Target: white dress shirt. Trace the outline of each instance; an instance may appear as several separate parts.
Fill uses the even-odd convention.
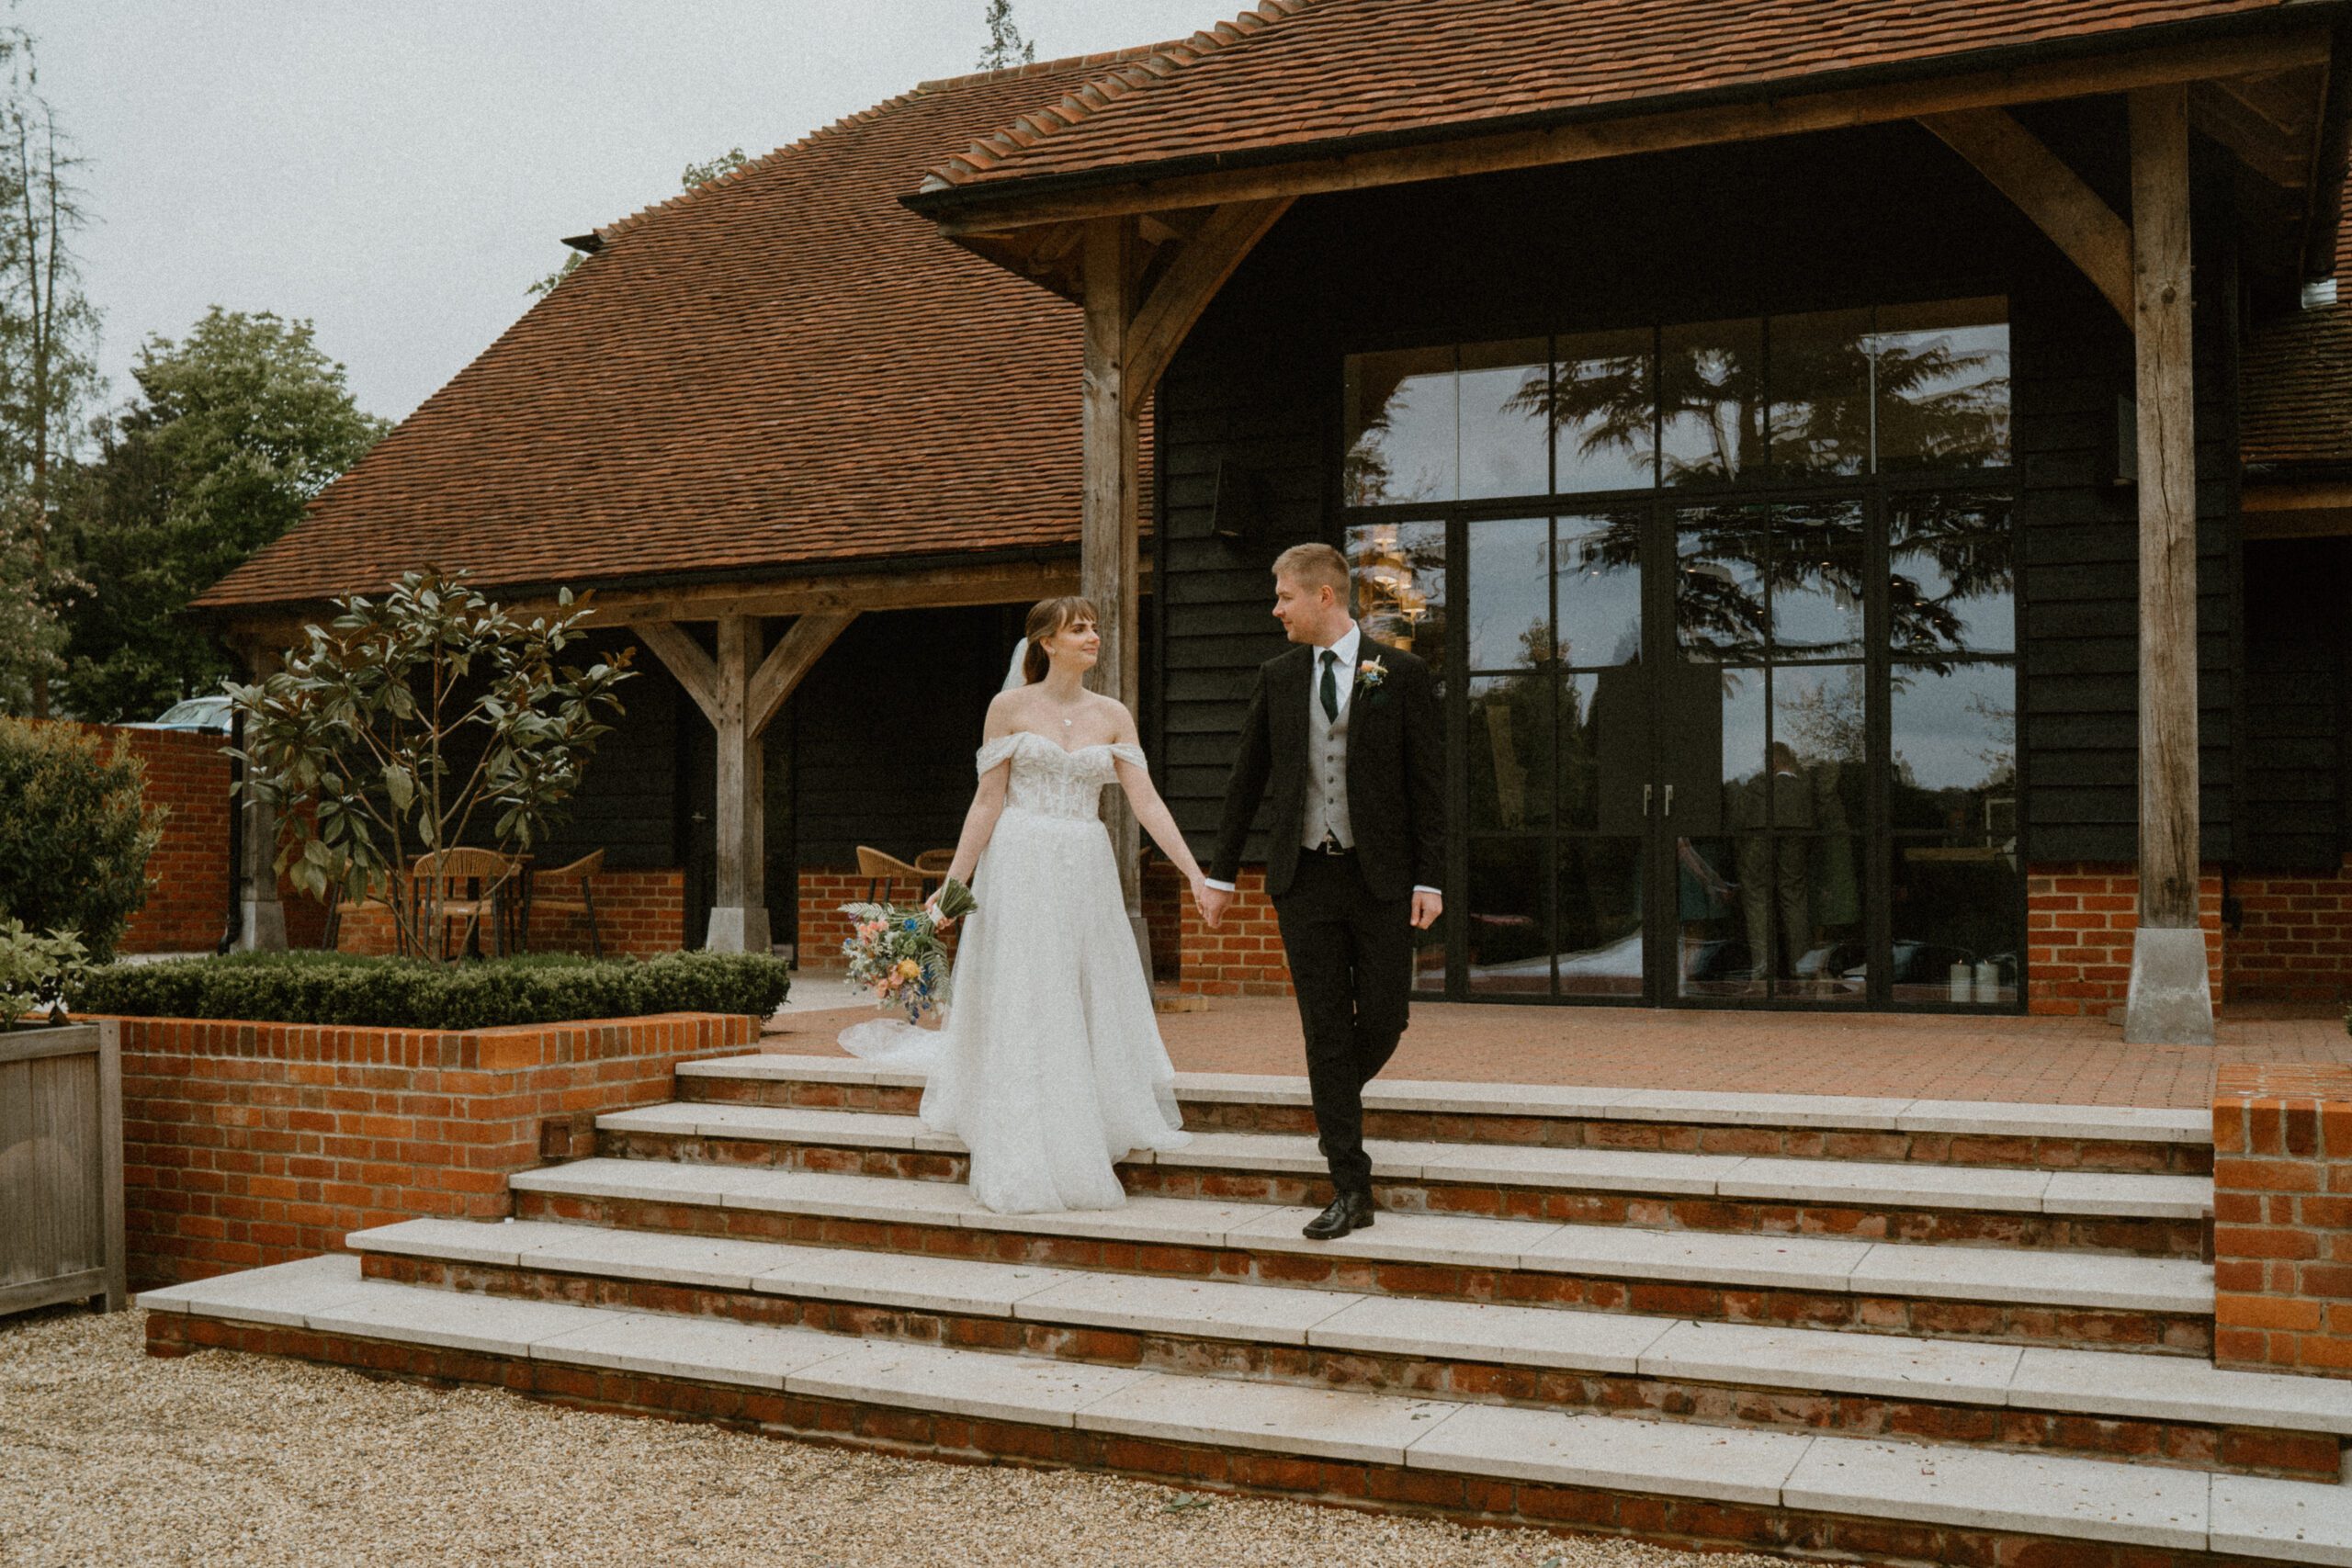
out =
[[[1331,670],[1337,689],[1339,710],[1344,716],[1351,701],[1355,682],[1357,656],[1362,641],[1361,626],[1351,620],[1346,631],[1331,644],[1317,646],[1313,657],[1308,694],[1309,703],[1319,704],[1324,654],[1327,649],[1337,656]],[[1208,878],[1206,886],[1227,892],[1236,891],[1235,885]],[[1415,893],[1439,893],[1435,887],[1416,886]]]

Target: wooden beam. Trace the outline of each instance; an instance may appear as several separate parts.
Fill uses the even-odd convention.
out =
[[[980,236],[1035,225],[1173,208],[1200,207],[1377,186],[1898,121],[1974,108],[1996,107],[2324,64],[2329,58],[2330,34],[2321,27],[2132,51],[2094,59],[2047,62],[1930,80],[1810,94],[1690,110],[1645,113],[1631,108],[1624,117],[1377,150],[1301,155],[1295,162],[1205,172],[1028,197],[1009,189],[1000,200],[977,199],[988,187],[970,187],[967,204],[943,204],[936,220],[948,234]]]
[[[747,700],[747,725],[754,737],[763,734],[783,705],[821,655],[855,619],[856,612],[817,612],[798,617],[760,665],[751,680]]]
[[[2026,215],[2090,279],[2128,324],[2134,319],[2132,230],[2078,175],[2005,109],[1987,108],[1922,117],[1921,123],[1973,165]]]
[[[1220,207],[1182,243],[1167,271],[1159,276],[1136,312],[1125,344],[1127,394],[1137,408],[1157,386],[1175,353],[1209,302],[1246,256],[1290,208],[1292,197],[1276,197]]]
[[[594,612],[592,628],[629,628],[650,622],[712,621],[731,614],[778,619],[818,612],[955,607],[1027,603],[1079,591],[1079,565],[1075,552],[1052,558],[899,572],[864,570],[805,577],[755,578],[681,588],[604,588],[588,596]],[[322,603],[305,610],[272,605],[237,614],[231,625],[236,641],[259,652],[279,650],[300,643],[306,625],[332,618],[334,608]],[[495,585],[484,585],[505,608],[520,615],[547,613],[556,608],[552,595],[537,592],[505,597]],[[1139,563],[1140,582],[1148,591],[1151,574],[1148,559]]]
[[[658,658],[712,725],[718,725],[722,709],[718,694],[719,678],[716,664],[688,633],[671,621],[650,620],[633,623],[629,628],[635,637]]]
[[[2231,151],[2253,173],[2280,189],[2301,191],[2311,183],[2317,120],[2324,80],[2323,72],[2304,71],[2265,78],[2196,84],[2190,98],[2191,126]],[[2256,91],[2282,82],[2302,84],[2309,92],[2309,100],[2297,109],[2287,108],[2288,119],[2275,118],[2288,103],[2276,91]]]
[[[2340,513],[2352,522],[2352,481],[2337,480],[2316,481],[2268,480],[2246,483],[2241,493],[2241,509],[2244,513],[2324,512]]]
[[[605,589],[595,593],[594,626],[629,626],[643,620],[709,620],[733,614],[772,618],[818,613],[842,613],[1024,603],[1077,590],[1080,565],[1074,553],[1056,559],[992,562],[893,572],[887,566],[814,576],[718,582],[686,588]]]
[[[1138,637],[1139,584],[1137,407],[1127,376],[1137,244],[1132,219],[1104,218],[1088,223],[1083,243],[1084,310],[1082,429],[1083,473],[1080,589],[1097,607],[1102,652],[1089,684],[1136,709],[1139,702]],[[1122,792],[1109,791],[1105,811],[1130,921],[1140,919],[1137,827]]]

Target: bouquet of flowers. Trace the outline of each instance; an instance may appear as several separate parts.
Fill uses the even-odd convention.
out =
[[[856,903],[841,907],[856,922],[853,935],[842,947],[848,963],[848,985],[870,993],[877,1008],[903,1007],[910,1022],[919,1022],[933,1010],[944,1010],[949,999],[950,968],[941,931],[978,908],[973,894],[951,877],[937,895],[934,913],[928,908],[904,908],[891,904]]]

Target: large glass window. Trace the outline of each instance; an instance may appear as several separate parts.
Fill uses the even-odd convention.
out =
[[[1988,298],[1667,325],[1359,355],[1347,360],[1343,488],[1360,613],[1373,636],[1413,648],[1438,666],[1448,713],[1454,863],[1465,885],[1417,968],[1419,985],[1478,997],[1998,1007],[2017,1005],[2025,981],[2017,750],[2018,630],[2006,301]]]

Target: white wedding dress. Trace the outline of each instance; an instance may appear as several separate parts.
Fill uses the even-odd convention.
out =
[[[1070,750],[1033,731],[990,740],[976,756],[978,774],[1012,760],[1005,805],[973,875],[978,908],[962,923],[946,1020],[936,1032],[883,1020],[842,1031],[841,1043],[857,1056],[928,1074],[919,1116],[928,1129],[960,1136],[970,1152],[970,1187],[978,1203],[995,1213],[1029,1213],[1118,1207],[1125,1196],[1113,1165],[1134,1149],[1174,1150],[1188,1143],[1173,1092],[1171,1066],[1158,1029],[1150,988],[1127,920],[1110,839],[1098,815],[1102,787],[1115,782],[1115,761],[1145,765],[1139,747],[1102,744]]]

